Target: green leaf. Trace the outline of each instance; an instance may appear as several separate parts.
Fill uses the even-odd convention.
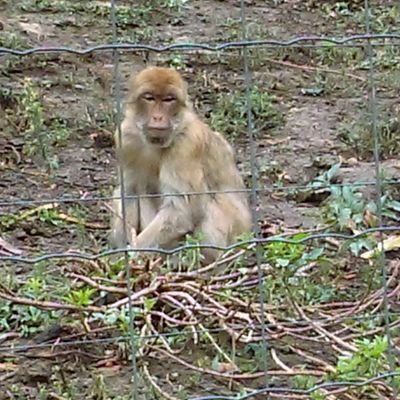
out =
[[[291,262],[287,259],[278,258],[277,260],[276,258],[276,262],[279,266],[283,267],[287,267],[289,264]]]

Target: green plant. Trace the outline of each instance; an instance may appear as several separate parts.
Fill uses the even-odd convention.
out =
[[[270,265],[274,267],[274,276],[269,275],[263,279],[263,288],[267,301],[271,303],[275,303],[288,296],[295,300],[301,304],[313,304],[330,300],[336,292],[335,288],[325,282],[326,277],[319,273],[314,279],[311,274],[303,274],[302,270],[310,265],[316,264],[315,268],[320,269],[329,264],[328,260],[324,254],[326,250],[322,247],[317,247],[310,251],[306,244],[300,244],[280,242],[273,242],[265,246],[263,258],[267,260]],[[290,239],[295,240],[300,240],[308,236],[303,233],[293,235]]]
[[[385,354],[388,348],[387,336],[375,336],[372,340],[367,338],[360,339],[355,341],[358,349],[355,353],[350,356],[339,356],[337,364],[335,377],[347,381],[369,378],[388,371],[388,364]]]
[[[210,116],[210,123],[215,130],[222,132],[233,139],[240,137],[245,133],[247,125],[247,112],[246,99],[241,90],[235,90],[230,93],[219,93],[217,99],[217,104]],[[274,127],[282,120],[282,116],[275,104],[276,98],[266,90],[262,91],[257,87],[253,87],[250,94],[251,104],[251,110],[255,126],[254,132],[258,134],[264,129]]]
[[[109,398],[107,395],[107,386],[104,380],[104,376],[100,374],[95,374],[93,375],[92,384],[90,390],[90,397],[91,397],[98,400],[105,400]]]
[[[161,2],[160,2],[162,7],[174,8],[178,8],[179,9],[189,2],[189,0],[161,0]]]
[[[13,306],[13,317],[10,316],[10,323],[15,330],[18,326],[18,330],[22,333],[22,335],[27,337],[39,332],[43,330],[47,326],[60,317],[60,312],[51,311],[47,312],[33,306]]]
[[[1,47],[5,47],[13,49],[22,49],[27,48],[29,44],[27,40],[24,39],[20,36],[13,33],[4,32],[0,32],[0,45]]]
[[[190,271],[190,269],[198,267],[203,257],[201,253],[201,248],[195,248],[184,250],[182,255],[180,258],[181,265],[185,265]],[[186,236],[185,245],[191,245],[196,246],[202,243],[205,239],[204,235],[199,233],[194,236],[188,235]]]
[[[398,6],[394,5],[388,5],[381,4],[370,8],[369,11],[370,28],[372,32],[377,33],[385,33],[393,31],[396,26],[400,23],[400,10]],[[354,19],[360,28],[365,28],[365,11],[366,10],[362,9],[354,13]]]
[[[293,381],[294,387],[300,389],[305,390],[310,389],[317,385],[317,383],[318,383],[316,378],[312,376],[302,375],[298,375],[293,377]],[[309,396],[311,400],[324,400],[327,398],[318,390],[311,392]]]
[[[24,139],[25,139],[24,152],[29,156],[41,155],[42,159],[47,165],[48,169],[52,170],[58,167],[58,158],[54,151],[53,147],[59,145],[65,144],[70,134],[69,130],[61,119],[55,118],[49,126],[46,126],[45,122],[43,105],[40,98],[40,92],[35,86],[30,78],[25,78],[23,91],[21,95],[21,100],[22,112],[25,120]]]
[[[312,197],[323,196],[328,196],[330,192],[330,189],[335,182],[341,165],[340,162],[333,165],[327,170],[323,172],[307,183],[306,188],[295,189],[289,193],[295,197],[297,201],[304,201]]]
[[[121,309],[110,309],[102,313],[94,313],[93,318],[102,322],[109,326],[117,325],[122,334],[127,335],[129,334],[129,320],[130,322],[129,309],[128,305],[121,307]],[[143,309],[138,307],[134,307],[133,312],[134,316],[143,316]],[[148,310],[150,310],[152,306],[152,299],[146,299],[146,305]]]
[[[67,295],[64,298],[67,302],[74,305],[78,307],[83,307],[89,305],[91,302],[92,296],[96,291],[96,289],[92,288],[85,288],[77,290],[73,290]]]
[[[307,246],[304,244],[300,244],[281,242],[273,242],[265,246],[265,251],[264,256],[269,262],[278,267],[288,267],[294,273],[298,268],[303,266],[310,261],[315,261],[323,254],[324,248],[316,248],[310,252],[307,252]],[[291,237],[290,239],[296,241],[304,239],[308,236],[302,232]]]
[[[341,230],[367,228],[377,226],[377,205],[375,201],[366,202],[361,193],[351,186],[346,185],[344,186],[333,186],[329,187],[330,195],[326,200],[323,207],[323,214],[326,221],[335,225]],[[380,198],[382,216],[397,221],[400,219],[398,215],[400,208],[400,202],[391,198],[390,193],[386,193]]]
[[[181,54],[171,54],[169,57],[169,64],[170,66],[179,70],[187,68],[183,57]]]
[[[363,222],[363,218],[366,208],[366,204],[362,197],[362,193],[355,191],[357,190],[350,186],[333,186],[329,188],[331,193],[324,205],[324,214],[327,222],[336,224],[341,230],[349,228],[351,223],[355,226],[360,226]]]
[[[39,277],[33,277],[29,278],[24,286],[24,291],[28,294],[32,295],[33,299],[34,298],[40,299],[42,297],[45,292],[46,284],[43,278]]]
[[[324,46],[316,48],[316,59],[320,65],[334,65],[335,67],[339,67],[343,69],[348,69],[349,66],[357,66],[361,63],[364,58],[364,54],[360,48],[339,47],[335,44],[330,42],[323,42],[320,44]]]
[[[339,127],[339,138],[342,142],[351,147],[354,152],[362,159],[367,159],[372,156],[374,147],[374,138],[372,128],[372,123],[369,118],[358,119],[346,120],[341,123]],[[383,111],[379,110],[380,116],[376,127],[379,140],[379,148],[381,160],[397,155],[400,150],[400,121],[397,115],[388,108]]]

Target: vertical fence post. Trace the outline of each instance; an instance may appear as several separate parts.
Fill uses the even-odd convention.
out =
[[[134,326],[134,312],[131,300],[132,295],[131,282],[131,269],[129,263],[128,251],[124,251],[124,258],[126,273],[127,292],[129,301],[128,302],[129,324],[129,334],[131,349],[131,357],[133,378],[132,381],[133,399],[138,399],[138,375],[136,357],[137,348]],[[113,49],[114,81],[114,85],[116,104],[116,115],[115,120],[117,128],[118,141],[122,147],[122,144],[121,118],[122,120],[121,99],[120,77],[119,70],[119,53],[117,49]],[[123,222],[123,239],[124,243],[127,243],[127,232],[126,207],[124,172],[123,165],[121,162],[118,167],[119,171],[120,190],[121,202],[121,215]],[[118,43],[117,27],[116,0],[111,0],[112,39],[114,45]]]
[[[373,53],[374,53],[371,39],[367,39],[367,51],[368,65],[369,107],[371,123],[371,133],[373,137],[373,154],[375,170],[376,186],[376,199],[377,213],[379,228],[383,228],[382,199],[382,181],[380,159],[380,136],[377,125],[377,108]],[[384,240],[382,229],[379,233],[379,241],[378,245],[380,249],[377,260],[381,270],[381,275],[383,290],[383,310],[385,322],[385,328],[388,345],[388,349],[387,353],[389,364],[390,372],[394,372],[395,368],[395,352],[392,340],[390,327],[389,312],[388,283],[388,275],[383,244]],[[365,28],[367,36],[371,34],[371,9],[369,4],[369,0],[364,0],[365,20]],[[393,396],[393,400],[397,400],[397,388],[392,384]]]
[[[247,129],[250,145],[251,190],[251,199],[252,221],[254,235],[258,240],[260,231],[258,224],[258,195],[258,172],[256,162],[256,147],[254,137],[254,121],[252,111],[251,84],[252,86],[247,47],[242,46],[243,65],[245,88],[245,94],[247,117]],[[261,320],[262,351],[263,367],[266,387],[269,381],[268,376],[267,347],[267,342],[265,326],[265,306],[264,308],[265,299],[263,283],[263,276],[261,268],[262,250],[261,244],[257,243],[255,248],[256,256],[257,271]],[[245,1],[241,0],[240,4],[241,14],[242,40],[247,41],[247,28],[245,10]]]

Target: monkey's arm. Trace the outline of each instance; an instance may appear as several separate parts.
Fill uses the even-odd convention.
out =
[[[193,220],[189,207],[185,204],[186,200],[179,198],[175,198],[173,201],[169,201],[165,203],[148,226],[138,235],[136,242],[136,247],[142,248],[145,247],[162,247],[180,238],[187,233],[192,231],[194,227]]]
[[[160,178],[162,185],[162,193],[178,194],[177,196],[166,196],[158,212],[148,226],[137,236],[136,247],[151,247],[158,246],[162,247],[181,238],[188,233],[193,232],[196,223],[203,208],[201,195],[194,196],[180,195],[178,193],[197,192],[201,192],[205,190],[204,186],[203,171],[201,167],[194,162],[183,163],[178,165],[174,165],[175,161],[170,160],[160,172]]]

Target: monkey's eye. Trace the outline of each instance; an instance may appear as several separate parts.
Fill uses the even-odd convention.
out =
[[[166,103],[170,103],[176,100],[176,97],[172,96],[168,96],[164,98],[163,99],[162,101]]]
[[[144,93],[146,94],[143,94],[142,98],[146,101],[152,102],[155,101],[155,97],[149,93]]]

